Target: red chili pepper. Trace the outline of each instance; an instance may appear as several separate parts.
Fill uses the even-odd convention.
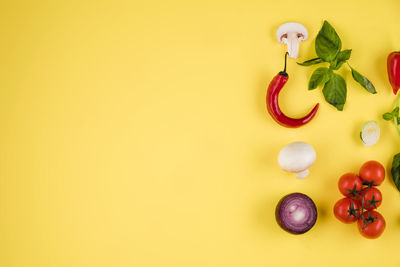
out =
[[[273,79],[270,83],[268,88],[266,100],[268,111],[275,121],[281,125],[287,127],[294,128],[299,127],[309,122],[315,115],[319,108],[319,104],[316,104],[315,106],[309,114],[302,118],[294,119],[296,118],[291,118],[285,115],[281,110],[279,106],[278,99],[279,94],[281,90],[286,83],[289,77],[286,71],[287,52],[285,55],[285,66],[283,71],[278,73]]]
[[[387,59],[387,67],[389,80],[393,89],[394,94],[396,95],[400,87],[400,52],[394,52],[390,53]]]

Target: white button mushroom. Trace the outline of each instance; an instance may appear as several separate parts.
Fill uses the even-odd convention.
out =
[[[306,178],[309,174],[309,168],[313,165],[316,159],[316,152],[312,146],[304,142],[293,142],[284,147],[280,152],[278,156],[278,161],[280,168],[286,171],[296,173],[297,178]]]
[[[278,28],[277,33],[277,38],[280,43],[285,44],[287,45],[287,49],[289,57],[297,59],[296,58],[298,57],[299,49],[299,43],[302,41],[307,40],[308,36],[308,32],[307,30],[302,24],[293,22],[283,24]]]

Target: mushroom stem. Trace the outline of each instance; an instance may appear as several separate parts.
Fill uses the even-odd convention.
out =
[[[296,177],[300,179],[304,179],[305,178],[309,175],[310,172],[307,168],[306,170],[296,173]]]
[[[299,44],[301,40],[298,37],[296,32],[289,32],[287,35],[287,48],[289,55],[289,57],[297,59],[298,58],[299,50]]]

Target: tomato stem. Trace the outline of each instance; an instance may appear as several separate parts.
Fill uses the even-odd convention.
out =
[[[370,220],[371,218],[371,216],[368,210],[367,209],[368,214],[368,218],[364,218],[364,215],[363,217],[365,207],[364,206],[364,197],[368,190],[368,189],[372,187],[373,183],[373,182],[367,184],[367,188],[364,189],[361,198],[361,214],[360,214],[363,221],[362,231],[368,224],[374,222]]]

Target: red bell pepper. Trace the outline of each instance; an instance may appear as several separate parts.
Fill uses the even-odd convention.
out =
[[[387,68],[389,80],[391,85],[393,89],[394,94],[396,95],[400,87],[400,51],[396,52],[394,52],[390,53],[387,59]]]

